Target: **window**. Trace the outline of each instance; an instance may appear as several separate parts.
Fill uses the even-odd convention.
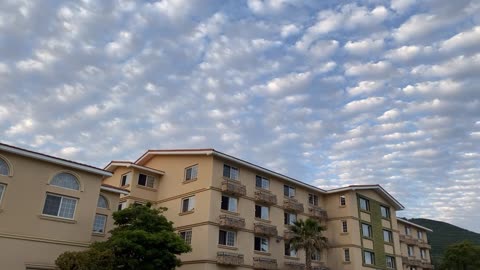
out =
[[[311,255],[311,259],[314,261],[321,261],[321,256],[319,251],[318,250],[314,250]]]
[[[344,261],[346,262],[350,262],[350,253],[348,248],[347,248],[345,249],[344,250]]]
[[[411,228],[407,226],[405,226],[405,233],[406,235],[410,235],[411,233]]]
[[[182,199],[182,213],[189,212],[194,210],[195,199],[193,195],[192,197],[190,197]]]
[[[294,223],[297,219],[297,215],[293,213],[291,213],[285,212],[284,215],[284,224],[289,225],[293,225]]]
[[[294,249],[293,248],[291,244],[289,243],[285,243],[285,251],[284,255],[286,256],[295,257],[297,256],[297,251]]]
[[[125,174],[121,176],[121,186],[125,186],[129,184],[130,184],[130,180],[128,179],[130,179],[129,174]]]
[[[384,218],[388,218],[386,219],[390,218],[390,210],[389,208],[384,206],[380,206],[381,212],[381,216]]]
[[[314,194],[309,194],[309,204],[311,205],[318,206],[318,196]]]
[[[154,184],[155,178],[152,176],[151,175],[139,174],[138,181],[138,185],[147,187],[152,188],[154,187]]]
[[[4,160],[0,158],[0,175],[3,175],[8,176],[9,174],[9,168],[8,163]]]
[[[70,219],[73,219],[76,207],[77,199],[72,198],[58,195],[47,194],[44,206],[42,213],[45,215],[53,216]]]
[[[76,190],[80,190],[80,185],[78,179],[73,175],[69,173],[60,173],[56,175],[55,175],[51,181],[50,180],[50,185],[56,186],[68,189]]]
[[[233,212],[236,212],[237,210],[237,205],[238,199],[236,198],[231,197],[223,195],[222,194],[221,203],[221,209]]]
[[[386,256],[386,265],[388,269],[395,269],[395,258],[391,256]]]
[[[370,265],[374,265],[375,263],[375,257],[373,252],[368,251],[364,251],[364,263]]]
[[[417,231],[418,240],[419,239],[423,239],[423,232],[421,231]]]
[[[232,167],[228,165],[224,164],[223,172],[223,176],[227,178],[233,179],[234,180],[238,180],[239,176],[239,172],[238,168]]]
[[[264,206],[259,205],[255,205],[255,217],[258,218],[266,220],[270,219],[269,218],[269,208]]]
[[[359,199],[360,204],[360,208],[361,210],[370,211],[370,209],[369,200],[362,198]]]
[[[421,260],[422,259],[426,259],[427,258],[427,254],[426,249],[420,249]]]
[[[383,234],[384,242],[392,243],[393,241],[393,236],[391,231],[387,230],[383,230]]]
[[[185,181],[193,180],[197,179],[198,171],[198,165],[194,165],[194,166],[189,167],[185,169]]]
[[[257,175],[256,178],[256,187],[262,188],[265,189],[267,189],[268,191],[269,187],[269,179],[262,177]]]
[[[93,232],[96,233],[105,233],[105,229],[107,217],[106,215],[96,214],[95,217],[93,227]]]
[[[345,206],[346,204],[346,196],[342,195],[341,197],[340,195],[340,204],[341,206]]]
[[[371,238],[372,236],[372,227],[371,225],[362,223],[362,236],[365,237]]]
[[[255,251],[268,252],[269,248],[269,243],[268,238],[261,237],[255,236],[254,241],[254,249]]]
[[[119,211],[126,208],[127,206],[127,202],[122,202],[118,204],[118,211]]]
[[[343,220],[341,221],[342,225],[342,231],[343,233],[347,233],[348,232],[348,228],[347,221],[345,220]]]
[[[97,207],[100,208],[108,209],[108,202],[106,198],[102,195],[99,195],[99,197],[97,203]]]
[[[235,246],[235,243],[236,233],[232,231],[219,230],[219,240],[218,244],[226,246]]]
[[[414,255],[414,247],[410,245],[407,246],[408,256],[413,257]]]
[[[1,203],[3,196],[4,193],[6,189],[6,185],[4,184],[0,184],[0,203]]]
[[[192,241],[192,230],[184,230],[186,231],[181,231],[180,230],[179,235],[185,242],[186,243],[190,245]]]
[[[409,270],[417,270],[417,268],[413,266],[411,266],[410,265]]]
[[[291,198],[295,196],[295,188],[293,187],[287,186],[289,185],[284,185],[284,196]]]

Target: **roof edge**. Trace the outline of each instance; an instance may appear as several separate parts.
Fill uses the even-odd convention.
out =
[[[397,222],[402,222],[406,224],[408,224],[415,227],[423,229],[430,232],[433,232],[433,230],[423,226],[417,224],[407,220],[403,218],[397,218]]]
[[[124,195],[128,195],[130,192],[128,190],[121,188],[105,184],[102,184],[100,189],[104,191],[107,191],[115,193]]]

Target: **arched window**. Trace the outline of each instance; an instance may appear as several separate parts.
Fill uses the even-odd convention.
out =
[[[8,163],[4,160],[0,158],[0,175],[3,175],[8,176],[10,171],[9,168]]]
[[[76,190],[80,190],[80,185],[78,179],[73,175],[69,173],[62,172],[54,176],[52,180],[50,181],[50,185],[61,187],[63,188]]]
[[[99,208],[103,208],[107,209],[108,207],[108,202],[106,198],[102,195],[99,195],[98,201],[97,203],[97,207]]]

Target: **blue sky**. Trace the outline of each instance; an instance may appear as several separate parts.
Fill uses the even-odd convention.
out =
[[[219,0],[192,1],[182,0],[145,1],[108,0],[98,1],[7,1],[0,2],[0,141],[104,167],[112,159],[135,159],[147,149],[212,147],[326,189],[352,184],[381,184],[407,207],[399,216],[435,218],[480,232],[480,88],[480,2],[465,0],[320,1],[274,0],[229,1]]]

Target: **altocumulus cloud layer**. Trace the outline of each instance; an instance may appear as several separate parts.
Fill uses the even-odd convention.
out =
[[[409,209],[398,215],[442,219],[480,232],[480,88],[480,2],[471,0],[398,0],[386,1],[368,0],[356,2],[303,0],[199,1],[176,0],[150,1],[21,1],[3,0],[0,5],[0,117],[1,141],[102,166],[112,159],[135,159],[147,148],[212,147],[325,188],[354,184],[380,183]]]

